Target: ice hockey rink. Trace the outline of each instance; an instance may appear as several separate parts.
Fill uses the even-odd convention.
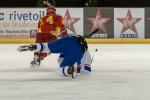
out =
[[[0,44],[0,100],[150,100],[150,44],[90,44],[89,49],[92,55],[94,54],[94,60],[92,64],[92,74],[86,75],[80,74],[75,80],[70,77],[64,77],[60,76],[58,72],[58,68],[57,59],[58,55],[54,54],[48,57],[44,60],[39,68],[30,68],[30,62],[33,57],[33,52],[19,52],[15,49],[19,46],[23,44]],[[93,52],[97,48],[99,52]]]

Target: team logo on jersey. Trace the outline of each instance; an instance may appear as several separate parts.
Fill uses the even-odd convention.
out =
[[[74,33],[76,33],[74,26],[75,23],[81,19],[79,18],[71,17],[68,9],[67,8],[64,18],[65,27],[72,31]]]
[[[137,30],[135,26],[135,24],[139,22],[141,19],[142,18],[137,18],[133,17],[130,10],[128,10],[126,17],[121,18],[117,18],[117,20],[123,24],[120,36],[122,38],[138,38]],[[131,32],[135,32],[133,34],[129,34],[123,33],[129,29],[133,31]]]
[[[91,29],[91,33],[95,31],[97,28],[100,32],[101,30],[101,34],[92,34],[97,37],[103,37],[101,36],[107,37],[107,30],[105,26],[105,22],[106,23],[112,18],[102,17],[100,10],[98,9],[96,13],[96,16],[92,18],[90,17],[87,18],[88,21],[93,24]]]

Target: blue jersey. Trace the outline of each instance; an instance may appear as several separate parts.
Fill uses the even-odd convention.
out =
[[[48,47],[52,54],[53,53],[58,53],[63,54],[64,58],[64,59],[60,65],[60,67],[65,67],[63,66],[71,65],[77,62],[80,62],[81,58],[83,57],[84,51],[81,44],[76,38],[75,36],[68,36],[63,38],[62,38],[54,41],[50,43],[48,43]]]

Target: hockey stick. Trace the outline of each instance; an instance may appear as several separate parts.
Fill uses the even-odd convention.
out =
[[[91,62],[92,63],[96,52],[98,52],[98,49],[95,49],[95,50],[92,57]]]
[[[90,37],[98,31],[99,31],[99,29],[95,29],[95,30],[85,37]]]

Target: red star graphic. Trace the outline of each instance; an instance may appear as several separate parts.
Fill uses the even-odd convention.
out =
[[[67,8],[64,18],[65,26],[65,27],[72,31],[74,33],[76,33],[74,28],[73,24],[77,22],[80,18],[75,18],[71,17],[69,12]]]
[[[107,31],[104,24],[110,20],[112,18],[106,18],[102,17],[99,9],[98,8],[96,15],[96,17],[94,18],[87,18],[88,21],[93,24],[91,31],[92,32],[93,32],[97,29],[99,29],[100,31],[100,29],[105,33],[107,33]]]
[[[136,18],[132,17],[131,11],[129,9],[126,16],[126,18],[117,18],[117,20],[121,22],[123,25],[121,32],[122,33],[126,31],[127,29],[131,29],[133,32],[137,33],[137,31],[135,25],[135,24],[141,20],[141,18]]]

